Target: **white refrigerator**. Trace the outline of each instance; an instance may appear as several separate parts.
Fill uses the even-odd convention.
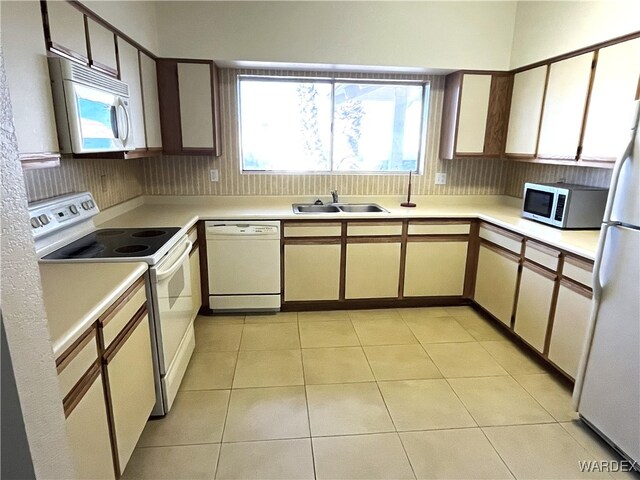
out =
[[[623,155],[619,158],[613,171],[610,190],[594,266],[593,284],[594,302],[587,339],[574,391],[574,404],[582,419],[629,460],[640,462],[640,135],[638,131],[638,118],[640,114],[640,101],[636,101],[630,141]]]

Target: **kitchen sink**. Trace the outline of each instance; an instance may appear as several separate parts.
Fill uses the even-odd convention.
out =
[[[327,205],[305,204],[292,204],[294,213],[340,213],[340,210],[334,205]]]
[[[363,204],[329,204],[325,205],[307,204],[292,204],[294,213],[301,214],[306,213],[310,214],[315,213],[380,213],[384,212],[388,214],[388,211],[379,205],[372,203],[367,203]]]

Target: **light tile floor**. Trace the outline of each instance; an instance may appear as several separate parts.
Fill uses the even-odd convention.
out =
[[[578,461],[619,460],[618,456],[576,418],[571,406],[571,392],[535,360],[523,353],[494,326],[468,307],[403,309],[286,313],[271,315],[198,317],[196,321],[196,349],[170,415],[149,422],[122,478],[127,479],[474,479],[640,478],[627,473],[581,473]]]

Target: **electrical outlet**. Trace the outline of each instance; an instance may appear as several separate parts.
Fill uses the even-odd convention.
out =
[[[436,185],[442,185],[446,184],[446,173],[436,173],[435,182]]]
[[[219,170],[217,169],[211,169],[210,172],[210,181],[213,182],[218,182],[219,180]]]

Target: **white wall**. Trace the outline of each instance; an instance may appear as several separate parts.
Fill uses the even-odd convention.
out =
[[[510,66],[516,68],[636,31],[640,30],[640,0],[620,0],[588,1],[528,1],[518,2],[515,24]]]
[[[516,4],[510,1],[480,1],[375,2],[355,1],[336,2],[206,1],[201,2],[161,1],[157,4],[160,52],[164,56],[207,58],[225,62],[252,61],[410,67],[440,69],[508,69]]]
[[[152,52],[157,54],[158,50],[158,32],[155,3],[151,1],[91,0],[83,0],[84,4],[98,15],[128,35],[133,39]]]

